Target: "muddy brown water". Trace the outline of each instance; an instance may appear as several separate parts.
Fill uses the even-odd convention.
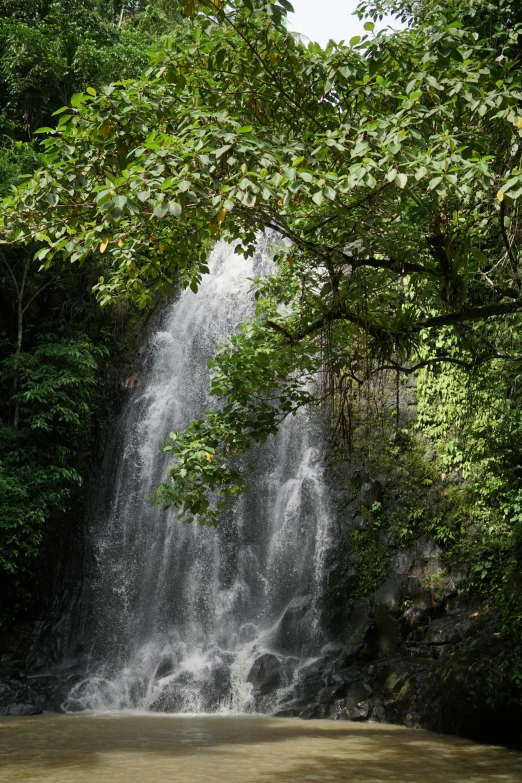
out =
[[[464,740],[386,725],[241,716],[211,716],[119,715],[110,716],[45,715],[29,718],[0,718],[0,781],[14,783],[199,783],[385,783],[392,781],[406,783],[522,783],[522,755],[499,747],[480,745]]]

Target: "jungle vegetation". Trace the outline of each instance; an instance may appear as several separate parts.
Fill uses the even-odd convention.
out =
[[[91,413],[100,406],[101,380],[106,377],[108,364],[121,352],[133,310],[130,304],[103,313],[91,292],[98,275],[90,268],[79,270],[63,263],[46,272],[34,261],[35,243],[15,245],[1,243],[0,258],[0,628],[31,611],[46,590],[57,554],[51,551],[63,545],[64,530],[77,524],[76,517],[67,513],[78,500],[95,440]],[[183,17],[174,9],[164,8],[161,3],[103,3],[96,0],[30,1],[6,0],[0,3],[0,196],[5,196],[44,163],[39,136],[34,133],[42,124],[54,122],[52,115],[80,89],[125,77],[138,77],[148,61],[150,48],[158,45],[170,29],[183,36]],[[42,544],[47,541],[47,559],[42,559]]]
[[[5,182],[11,186],[1,205],[2,294],[11,309],[5,323],[2,368],[4,501],[4,571],[15,573],[34,556],[51,510],[67,503],[68,488],[44,501],[46,491],[75,479],[58,471],[77,471],[78,451],[64,452],[63,438],[73,445],[89,415],[98,355],[108,345],[73,314],[53,322],[52,351],[36,303],[64,286],[80,286],[89,315],[98,330],[104,313],[127,304],[144,310],[179,284],[197,290],[211,245],[218,237],[236,244],[237,263],[254,252],[257,232],[270,229],[288,241],[276,250],[276,274],[256,282],[256,317],[223,343],[211,369],[216,408],[182,432],[172,433],[165,449],[173,453],[169,480],[158,487],[155,502],[178,507],[183,518],[217,525],[222,508],[246,487],[237,460],[274,433],[282,420],[304,405],[327,405],[341,444],[350,447],[352,412],[383,372],[400,379],[416,375],[418,408],[414,435],[435,448],[437,469],[446,477],[456,511],[429,531],[455,555],[467,573],[468,586],[504,609],[508,632],[522,636],[522,609],[517,571],[522,560],[521,267],[522,10],[517,0],[388,0],[364,0],[359,7],[367,34],[321,48],[286,31],[287,0],[185,0],[173,9],[148,5],[117,18],[116,9],[93,7],[92,47],[103,45],[105,71],[80,70],[92,55],[78,56],[78,69],[62,79],[74,95],[42,93],[42,104],[34,116],[23,109],[23,79],[4,75]],[[407,26],[399,32],[381,31],[379,22],[388,11],[400,16]],[[173,14],[172,35],[157,40],[154,15]],[[399,407],[390,450],[402,448]],[[48,458],[54,467],[35,487],[33,477]],[[146,69],[139,75],[147,37],[155,40]],[[32,318],[21,339],[15,312]],[[421,513],[412,522],[412,534],[423,532]],[[30,543],[27,553],[14,541],[17,534]],[[37,450],[40,436],[45,435],[45,459]],[[43,123],[37,146],[33,119]],[[84,292],[87,282],[101,309]]]

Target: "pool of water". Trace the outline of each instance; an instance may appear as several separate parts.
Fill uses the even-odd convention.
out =
[[[522,783],[522,755],[499,747],[478,745],[464,740],[386,725],[241,716],[209,716],[121,715],[46,715],[29,718],[0,718],[0,781],[34,783],[246,783],[386,783],[393,781],[404,783]]]

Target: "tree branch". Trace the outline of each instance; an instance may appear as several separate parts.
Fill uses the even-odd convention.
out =
[[[431,274],[430,270],[420,264],[400,260],[392,258],[382,259],[378,259],[374,257],[364,258],[352,257],[343,252],[342,256],[343,260],[351,265],[355,269],[362,267],[368,267],[385,269],[400,275],[402,274],[415,273]]]
[[[513,254],[511,246],[508,239],[505,224],[505,201],[500,201],[500,225],[502,237],[505,245],[512,269],[512,271],[516,281],[518,289],[520,290],[522,286],[518,273],[516,260]]]
[[[304,338],[319,331],[329,324],[338,321],[346,321],[355,325],[362,329],[376,340],[381,340],[418,333],[423,329],[436,328],[447,325],[453,325],[475,320],[480,320],[502,315],[507,315],[522,311],[522,299],[514,302],[501,303],[479,306],[455,313],[446,314],[423,319],[400,332],[391,332],[382,327],[372,326],[370,322],[356,314],[342,309],[333,309],[293,334],[276,324],[266,321],[265,325],[280,332],[294,345]],[[394,365],[391,369],[398,369]]]
[[[284,335],[289,342],[294,342],[295,338],[289,332],[279,325],[272,321],[268,320],[264,323],[265,326],[270,328]]]
[[[405,374],[411,374],[422,368],[430,365],[434,363],[450,363],[458,365],[466,369],[471,369],[472,365],[471,363],[449,356],[436,356],[422,361],[410,366],[405,367],[391,359],[389,364],[379,366],[377,370],[396,370]]]
[[[9,271],[9,272],[14,283],[16,292],[18,297],[20,296],[20,292],[18,284],[18,282],[12,268],[8,262],[2,254],[2,258],[3,262]]]
[[[424,328],[435,328],[446,325],[452,325],[467,321],[480,320],[494,316],[511,314],[522,310],[522,299],[511,302],[495,303],[474,307],[469,309],[454,313],[432,317],[419,322],[411,331],[419,331]]]

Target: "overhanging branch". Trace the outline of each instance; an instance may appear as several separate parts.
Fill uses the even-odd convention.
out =
[[[426,318],[418,321],[402,331],[394,332],[380,326],[372,325],[370,320],[363,318],[357,314],[343,309],[331,310],[294,333],[290,332],[283,327],[271,321],[266,321],[265,325],[283,334],[290,343],[295,344],[306,337],[318,333],[327,325],[339,321],[343,321],[351,323],[360,328],[375,339],[383,342],[415,334],[424,329],[439,328],[443,326],[460,324],[478,320],[486,320],[491,317],[507,315],[522,311],[522,298],[513,302],[493,303],[488,305],[484,305],[453,313]]]
[[[454,313],[432,317],[421,321],[413,327],[412,331],[419,331],[425,328],[437,328],[441,326],[458,324],[463,322],[479,320],[484,320],[490,317],[513,314],[522,310],[522,298],[511,302],[494,303],[471,308]]]

